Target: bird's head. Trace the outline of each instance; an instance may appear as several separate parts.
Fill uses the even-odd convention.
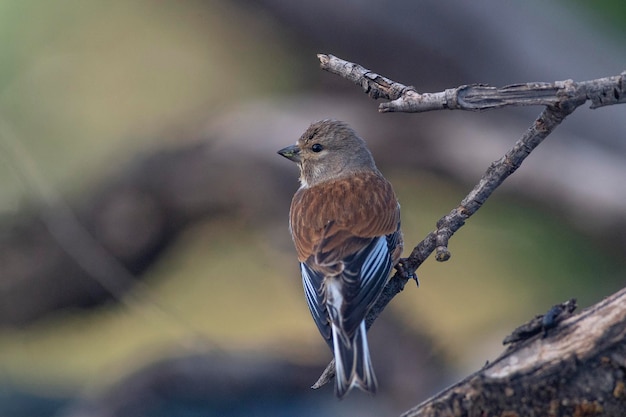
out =
[[[373,158],[364,141],[344,122],[328,119],[313,123],[303,134],[294,145],[289,146],[278,151],[279,154],[298,164],[301,172],[300,180],[302,187],[309,187],[319,183],[350,175],[358,172],[376,170]]]

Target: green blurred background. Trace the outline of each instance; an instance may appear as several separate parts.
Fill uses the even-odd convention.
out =
[[[498,39],[477,32],[470,59],[500,68],[482,78],[479,66],[447,53],[437,34],[410,50],[411,28],[386,32],[384,21],[359,25],[357,6],[347,3],[334,7],[323,2],[309,20],[294,11],[298,6],[281,6],[277,2],[215,1],[0,1],[0,121],[3,157],[0,166],[0,212],[6,243],[17,235],[12,223],[36,222],[49,194],[62,199],[79,212],[113,178],[124,175],[146,156],[206,142],[224,165],[207,164],[206,171],[219,170],[211,180],[216,192],[234,196],[227,211],[203,212],[183,224],[137,275],[140,283],[111,298],[57,308],[15,324],[5,320],[0,332],[0,415],[83,415],[71,406],[85,398],[100,398],[128,377],[159,361],[198,354],[255,357],[283,360],[321,372],[331,355],[316,331],[305,304],[287,228],[288,198],[297,187],[297,169],[274,153],[292,142],[319,116],[346,118],[372,145],[381,169],[394,185],[402,205],[403,227],[408,250],[463,198],[487,166],[513,144],[540,109],[517,109],[481,114],[378,115],[375,104],[352,85],[318,69],[315,52],[330,52],[428,92],[472,82],[504,83],[615,75],[625,69],[601,61],[590,67],[572,69],[573,63],[589,60],[583,55],[562,59],[545,45],[529,54],[528,69],[513,63],[517,72],[510,72],[502,57],[520,53],[521,45],[507,44],[526,23],[521,19]],[[542,180],[521,181],[497,193],[451,241],[452,260],[441,265],[430,258],[419,271],[420,288],[411,284],[390,304],[389,318],[415,338],[423,338],[425,360],[432,358],[437,383],[398,382],[406,390],[399,399],[382,387],[381,400],[366,398],[376,412],[398,412],[499,354],[501,339],[516,326],[573,296],[585,307],[623,286],[626,266],[623,254],[624,215],[603,219],[604,230],[580,222],[581,214],[567,211],[573,200],[564,187],[553,192],[552,197],[523,191]],[[543,19],[558,18],[588,31],[579,35],[623,41],[626,12],[621,1],[553,4]],[[438,149],[453,124],[468,134],[462,149]],[[476,154],[468,171],[449,167],[457,161],[446,154]],[[498,129],[501,142],[471,142],[482,130]],[[624,157],[624,129],[612,133],[618,145],[597,141]],[[467,28],[447,29],[450,43],[460,43]],[[519,7],[531,15],[542,7],[537,1]],[[316,400],[334,401],[330,391],[312,393]],[[193,416],[203,405],[192,411],[169,411],[169,415]],[[386,368],[386,358],[375,354],[375,368]],[[2,296],[19,304],[7,283]],[[499,5],[492,18],[497,22],[508,7]],[[531,58],[545,48],[544,61],[536,65]],[[419,65],[401,58],[420,53]],[[0,280],[12,273],[0,264]],[[460,12],[451,8],[446,20]],[[504,28],[494,25],[491,36]],[[401,11],[404,2],[391,3]],[[378,36],[381,44],[367,43]],[[410,353],[400,359],[414,361]]]

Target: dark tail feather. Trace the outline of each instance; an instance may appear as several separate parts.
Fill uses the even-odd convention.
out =
[[[377,383],[371,362],[366,334],[365,322],[363,320],[352,338],[348,339],[342,331],[333,324],[332,327],[334,352],[336,372],[336,394],[339,398],[343,398],[354,386],[364,391],[374,394],[377,389]]]

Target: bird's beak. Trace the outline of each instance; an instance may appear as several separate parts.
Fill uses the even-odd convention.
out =
[[[294,162],[299,162],[301,161],[300,154],[300,148],[296,145],[293,145],[286,147],[278,151],[278,154]]]

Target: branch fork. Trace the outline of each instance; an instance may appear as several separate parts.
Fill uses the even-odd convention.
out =
[[[542,112],[510,150],[502,157],[491,164],[477,184],[456,208],[437,222],[436,229],[430,233],[414,248],[409,256],[401,260],[396,272],[366,318],[366,325],[368,329],[393,297],[401,291],[409,279],[416,278],[415,272],[433,251],[437,261],[446,261],[452,256],[448,246],[449,240],[486,201],[495,190],[513,173],[517,170],[528,155],[571,113],[588,100],[592,103],[591,108],[626,103],[626,70],[619,75],[576,83],[572,80],[558,81],[553,83],[537,82],[511,85],[500,88],[480,84],[466,85],[436,93],[418,93],[415,88],[394,81],[358,65],[327,54],[318,54],[321,69],[340,76],[360,86],[367,95],[375,100],[380,98],[390,100],[379,105],[379,112],[423,112],[437,110],[453,110],[482,111],[511,106],[544,105]],[[334,362],[331,362],[312,388],[318,388],[329,382],[334,375]]]

